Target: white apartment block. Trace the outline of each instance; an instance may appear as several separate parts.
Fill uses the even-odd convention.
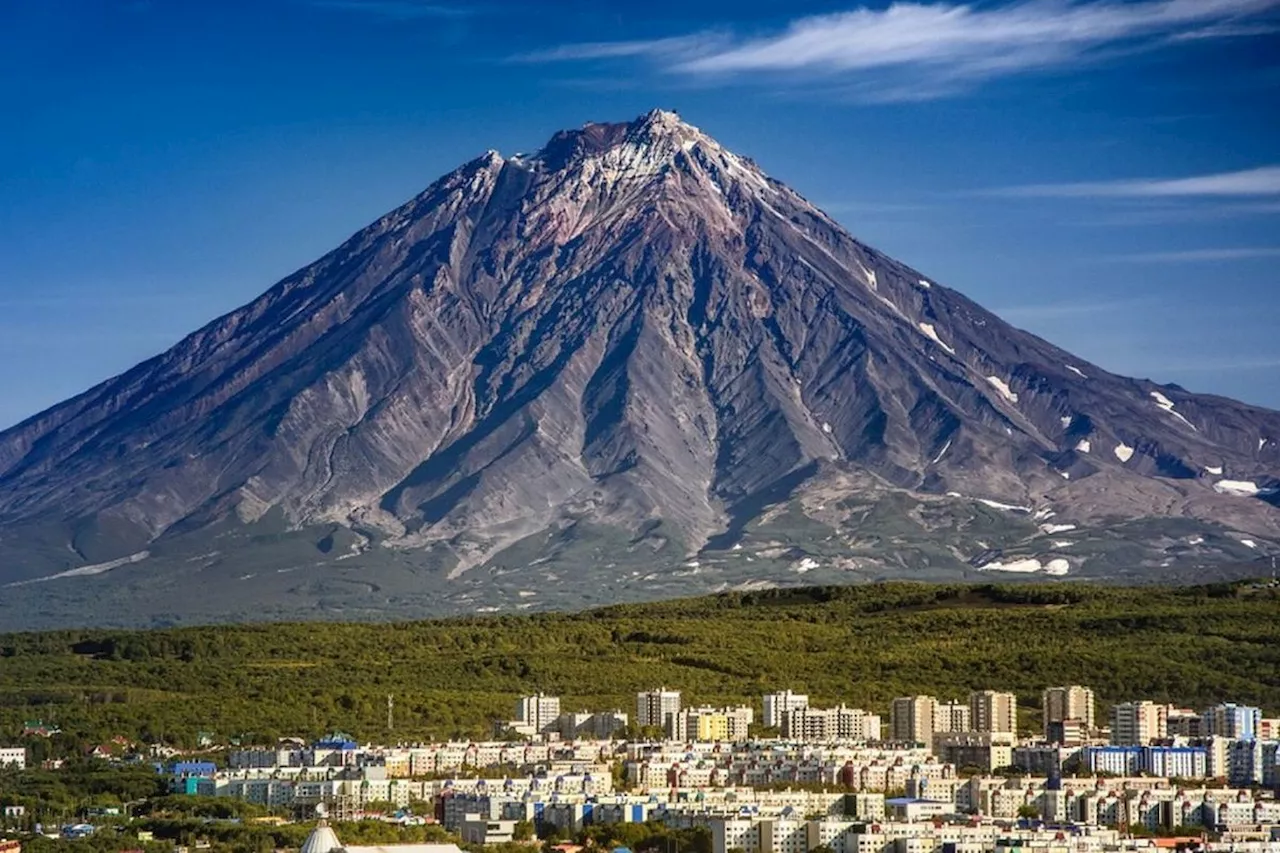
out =
[[[783,721],[783,715],[790,711],[807,708],[809,704],[809,697],[805,694],[797,694],[788,690],[763,695],[763,707],[762,724],[766,727],[782,729]]]
[[[575,712],[561,714],[552,726],[563,738],[571,740],[582,739],[608,739],[624,732],[629,722],[629,715],[619,710],[604,712]]]
[[[881,740],[881,721],[879,716],[841,705],[835,708],[825,709],[804,708],[792,710],[783,715],[782,736],[797,741],[822,742],[840,740],[862,742]]]
[[[560,698],[539,693],[534,695],[522,697],[516,703],[515,715],[514,720],[529,727],[535,732],[542,732],[550,728],[561,714]]]
[[[7,748],[0,748],[0,768],[5,768],[23,770],[27,767],[26,750],[24,747],[19,747]]]

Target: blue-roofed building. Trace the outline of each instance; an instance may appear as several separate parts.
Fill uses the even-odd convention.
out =
[[[184,761],[174,763],[170,770],[171,775],[179,778],[192,776],[199,777],[211,777],[217,773],[217,767],[215,763],[207,761]]]
[[[1089,773],[1108,773],[1120,776],[1132,776],[1141,772],[1143,747],[1138,746],[1090,746],[1081,751],[1081,764]]]
[[[342,732],[333,732],[326,735],[313,744],[313,748],[320,749],[347,750],[354,750],[358,749],[358,744],[352,736]]]

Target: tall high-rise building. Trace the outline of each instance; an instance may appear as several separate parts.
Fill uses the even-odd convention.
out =
[[[923,695],[911,697],[903,697],[892,700],[890,712],[890,740],[897,741],[931,744],[936,728],[935,714],[939,703],[935,697]]]
[[[1122,703],[1112,706],[1110,714],[1110,740],[1113,745],[1124,746],[1145,746],[1156,740],[1167,737],[1167,722],[1169,706],[1148,701],[1136,701]]]
[[[520,698],[516,703],[515,721],[526,725],[536,732],[541,732],[550,727],[559,717],[561,713],[559,697],[537,694]]]
[[[986,690],[972,692],[969,696],[969,706],[972,730],[977,732],[1000,733],[1016,733],[1016,694]]]
[[[1204,735],[1225,737],[1234,740],[1254,740],[1259,738],[1262,718],[1261,709],[1256,707],[1239,705],[1232,703],[1223,703],[1207,709],[1201,714]]]
[[[1046,739],[1052,741],[1064,728],[1060,725],[1068,720],[1078,721],[1087,732],[1095,727],[1095,701],[1093,691],[1087,687],[1073,685],[1062,687],[1052,687],[1045,690],[1042,696],[1043,722]]]
[[[684,729],[680,718],[681,704],[681,695],[679,691],[671,691],[664,688],[637,693],[637,725],[641,727],[669,727],[675,729]],[[683,732],[673,731],[671,736],[682,736]]]
[[[934,715],[935,732],[965,732],[973,730],[970,708],[967,703],[955,701],[950,701],[936,705]]]
[[[809,697],[804,694],[797,694],[786,690],[778,692],[765,694],[763,698],[763,707],[762,724],[767,727],[781,728],[783,724],[783,715],[789,711],[807,708],[809,704]]]

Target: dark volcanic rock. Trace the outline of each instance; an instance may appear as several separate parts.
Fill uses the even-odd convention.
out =
[[[786,503],[815,518],[854,497],[902,491],[918,502],[990,500],[1087,525],[1150,517],[1200,519],[1265,552],[1280,535],[1274,489],[1280,469],[1280,413],[1112,375],[1006,323],[965,298],[859,242],[804,199],[670,113],[654,112],[633,122],[558,133],[537,156],[505,159],[492,152],[466,164],[245,307],[218,319],[159,357],[0,434],[0,582],[20,582],[135,555],[173,538],[244,525],[317,531],[315,559],[322,562],[368,551],[447,553],[446,567],[455,577],[528,538],[590,522],[639,543],[660,526],[672,560],[732,544]],[[982,550],[953,554],[957,571]],[[822,518],[839,536],[847,517]],[[1088,561],[1066,557],[1074,573]]]

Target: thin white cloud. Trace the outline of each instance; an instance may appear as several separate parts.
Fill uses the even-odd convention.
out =
[[[879,99],[919,99],[921,90],[936,98],[956,93],[976,81],[1034,70],[1071,65],[1112,50],[1169,45],[1179,40],[1242,37],[1269,31],[1268,14],[1280,8],[1280,0],[1017,0],[996,7],[947,3],[896,2],[884,9],[856,8],[849,11],[797,18],[779,33],[745,38],[712,31],[652,40],[568,45],[527,57],[547,62],[645,57],[665,71],[707,81],[751,75],[796,74],[865,82],[869,76],[909,74],[919,89],[890,78]]]
[[[1074,198],[1163,198],[1186,197],[1248,197],[1280,195],[1280,164],[1246,170],[1172,179],[1137,179],[1097,182],[1044,184],[999,188],[987,192],[992,195],[1013,196]]]
[[[530,62],[549,62],[644,57],[649,58],[664,57],[682,57],[709,50],[725,43],[725,36],[709,33],[686,36],[677,36],[663,39],[605,42],[591,42],[571,44],[525,54],[514,57],[515,61]]]
[[[1114,260],[1134,262],[1169,263],[1207,262],[1261,259],[1280,257],[1280,247],[1235,247],[1233,248],[1214,248],[1141,253],[1114,256]]]
[[[1262,355],[1244,353],[1233,356],[1212,357],[1173,362],[1165,361],[1146,369],[1151,372],[1207,372],[1254,370],[1269,370],[1280,367],[1280,355]]]
[[[1163,200],[1152,202],[1140,199],[1136,205],[1123,205],[1112,212],[1090,216],[1073,224],[1086,227],[1127,227],[1160,226],[1171,224],[1215,222],[1248,217],[1268,217],[1280,215],[1280,201],[1273,200],[1230,202],[1206,201],[1199,199],[1175,199],[1171,203]]]
[[[1151,298],[1135,298],[1116,300],[1084,300],[1073,302],[1062,302],[1015,306],[994,309],[993,313],[1009,322],[1034,322],[1103,315],[1110,316],[1148,309],[1156,302]]]
[[[472,13],[471,9],[420,0],[309,0],[310,5],[320,8],[361,13],[380,18],[396,21],[405,21],[428,18],[453,18],[466,16]]]

